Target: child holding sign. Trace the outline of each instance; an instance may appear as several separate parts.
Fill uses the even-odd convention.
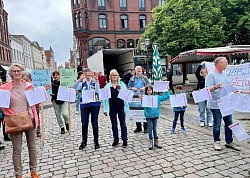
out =
[[[158,97],[158,105],[156,108],[146,107],[144,109],[144,114],[146,118],[147,121],[148,133],[150,141],[149,151],[150,150],[152,150],[154,146],[157,148],[162,148],[158,143],[157,126],[157,122],[159,115],[160,102],[169,99],[170,92],[169,91],[165,92],[163,96],[158,95],[154,95]],[[145,90],[145,95],[153,95],[153,86],[151,85],[146,85]],[[153,136],[154,134],[154,145],[153,142]],[[153,134],[152,133],[153,131]]]
[[[184,114],[187,106],[180,106],[178,107],[173,107],[174,115],[173,126],[172,124],[171,134],[174,134],[175,132],[175,130],[177,122],[179,115],[180,115],[181,130],[185,133],[186,132],[186,128],[184,126]],[[182,92],[182,85],[179,85],[175,88],[177,89],[177,93],[175,94],[179,94],[184,93],[186,92]]]

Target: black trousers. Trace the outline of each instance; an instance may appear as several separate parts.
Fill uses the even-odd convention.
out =
[[[140,130],[142,130],[142,126],[141,122],[136,122],[136,127]],[[147,130],[147,122],[143,122],[144,131],[146,128]]]

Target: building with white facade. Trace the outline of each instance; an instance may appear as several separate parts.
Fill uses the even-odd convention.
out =
[[[44,69],[43,61],[42,50],[42,49],[37,41],[35,41],[31,43],[31,51],[33,64],[33,68],[37,70],[40,70]]]
[[[10,38],[11,53],[12,63],[17,63],[22,65],[25,66],[24,61],[24,56],[23,43],[21,42],[12,35],[10,34],[9,38]]]

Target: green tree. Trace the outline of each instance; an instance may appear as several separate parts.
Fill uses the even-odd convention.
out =
[[[152,42],[156,41],[159,47],[160,54],[164,54],[168,53],[174,56],[178,55],[181,52],[197,48],[214,47],[223,45],[225,37],[223,27],[225,24],[226,19],[223,16],[221,12],[220,5],[216,0],[168,0],[163,6],[153,9],[153,23],[147,26],[145,33],[141,36],[143,40],[146,36],[150,38]]]

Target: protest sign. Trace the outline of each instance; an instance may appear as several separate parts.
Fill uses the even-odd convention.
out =
[[[51,82],[51,71],[49,70],[32,70],[31,77],[32,75],[32,82],[35,88],[43,86],[43,88],[46,84],[50,84]],[[51,88],[50,88],[46,90],[47,94],[51,94]]]
[[[43,86],[39,86],[41,87],[38,87],[33,90],[26,90],[25,93],[27,99],[30,106],[31,106],[42,103],[43,102],[47,101],[48,97],[48,96],[44,87]]]
[[[6,90],[0,90],[0,99],[1,97],[0,102],[0,107],[5,108],[9,108],[10,100],[10,93],[11,95],[10,91]]]
[[[156,92],[163,92],[168,91],[169,83],[169,81],[156,81],[154,82],[153,91]]]
[[[58,94],[57,99],[58,100],[62,101],[75,102],[76,97],[76,93],[75,89],[71,88],[67,88],[60,86],[58,90]]]
[[[77,70],[75,69],[60,69],[60,85],[64,87],[71,88],[75,82],[77,78]]]

